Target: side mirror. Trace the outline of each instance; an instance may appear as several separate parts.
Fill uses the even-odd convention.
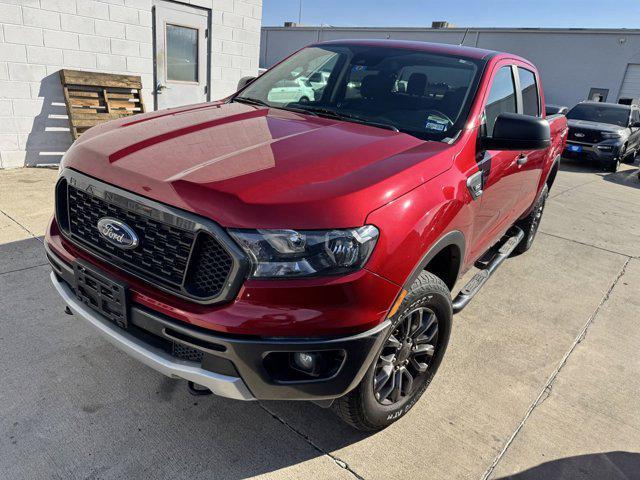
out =
[[[640,121],[635,121],[631,123],[630,127],[633,128],[640,128]]]
[[[542,118],[512,113],[502,113],[498,115],[495,123],[492,137],[481,137],[481,146],[483,150],[538,150],[546,148],[551,145],[550,128],[548,121]]]
[[[256,79],[256,77],[250,76],[245,76],[247,77],[242,77],[239,81],[237,85],[237,91],[241,90]]]

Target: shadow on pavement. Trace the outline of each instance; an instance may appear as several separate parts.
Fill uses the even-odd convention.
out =
[[[500,478],[500,480],[538,480],[542,479],[565,480],[573,480],[577,479],[584,480],[635,480],[640,479],[640,454],[620,451],[609,452],[568,457],[544,463],[532,468],[510,476]]]
[[[600,176],[605,181],[634,188],[640,189],[640,171],[636,165],[621,164],[620,170],[615,173],[610,173],[603,171],[598,164],[563,158],[561,162],[560,171],[565,172],[594,174]]]

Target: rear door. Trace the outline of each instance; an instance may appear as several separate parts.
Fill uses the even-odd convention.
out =
[[[155,0],[155,45],[156,87],[155,92],[157,109],[161,109],[203,102],[208,99],[208,41],[207,36],[208,12],[203,9],[167,1]]]
[[[515,172],[520,190],[514,201],[513,221],[520,217],[534,202],[546,157],[549,153],[549,149],[542,150],[521,151],[515,166]],[[541,98],[538,78],[533,70],[524,66],[518,65],[516,69],[517,74],[516,81],[517,81],[519,112],[526,115],[538,117],[542,117]]]

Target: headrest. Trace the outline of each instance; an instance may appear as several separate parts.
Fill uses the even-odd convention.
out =
[[[407,93],[410,95],[416,95],[420,96],[424,95],[427,84],[427,75],[420,73],[415,72],[411,74],[408,80],[407,87]]]

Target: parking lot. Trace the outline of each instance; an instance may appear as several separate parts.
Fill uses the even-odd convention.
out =
[[[531,252],[506,262],[468,308],[456,317],[445,361],[427,393],[406,417],[381,433],[363,434],[344,426],[332,413],[312,404],[277,402],[240,402],[214,397],[190,397],[185,382],[168,379],[119,352],[78,319],[64,314],[64,307],[51,286],[41,238],[51,211],[56,170],[23,169],[0,172],[0,363],[2,374],[0,401],[0,477],[15,479],[50,478],[314,478],[517,478],[640,478],[640,221],[640,187],[636,167],[626,166],[612,175],[573,163],[564,164],[551,194],[538,238]]]

